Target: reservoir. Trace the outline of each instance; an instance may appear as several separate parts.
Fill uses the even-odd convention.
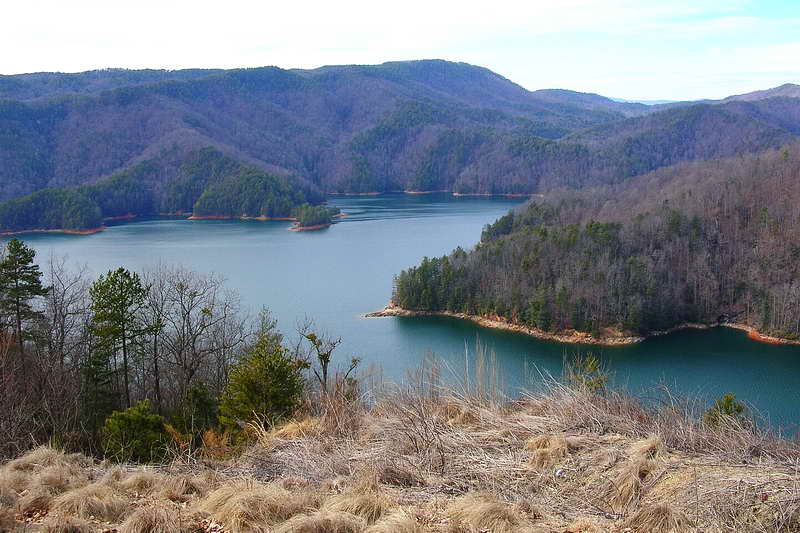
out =
[[[384,308],[391,295],[393,276],[403,269],[417,264],[423,257],[443,255],[458,246],[469,248],[478,242],[482,228],[522,201],[515,199],[396,194],[379,196],[335,197],[329,202],[349,214],[329,229],[304,232],[288,232],[291,223],[226,220],[149,219],[118,224],[94,235],[32,234],[21,237],[38,251],[37,260],[43,264],[50,253],[67,257],[69,265],[85,265],[94,276],[120,266],[137,271],[155,263],[180,264],[201,272],[216,272],[225,278],[227,286],[238,291],[245,306],[255,313],[263,304],[271,309],[286,337],[293,338],[296,325],[307,317],[314,320],[316,329],[343,340],[334,356],[344,364],[354,355],[388,380],[398,380],[433,353],[454,376],[462,373],[466,363],[473,369],[477,342],[494,355],[501,383],[508,391],[536,387],[544,373],[560,375],[563,357],[590,351],[600,356],[616,385],[655,400],[657,386],[666,385],[673,393],[697,398],[704,409],[712,399],[730,391],[774,423],[796,429],[800,419],[800,346],[769,345],[750,340],[744,332],[726,328],[682,331],[627,347],[585,347],[547,342],[513,333],[480,328],[473,324],[443,317],[363,319],[362,314]]]

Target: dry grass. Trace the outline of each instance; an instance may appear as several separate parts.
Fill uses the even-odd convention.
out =
[[[92,533],[96,530],[91,524],[83,520],[61,516],[48,517],[43,523],[42,530],[45,533]]]
[[[24,491],[18,500],[17,507],[22,514],[29,515],[38,512],[48,512],[52,505],[54,498],[53,494],[46,489],[41,487],[37,487],[32,489]]]
[[[357,516],[342,512],[335,512],[327,510],[321,510],[310,514],[304,514],[298,515],[285,522],[274,529],[274,533],[359,533],[363,532],[366,526],[365,521],[361,518]]]
[[[315,532],[401,533],[552,532],[574,533],[702,531],[706,533],[787,533],[800,531],[800,448],[796,442],[781,440],[754,425],[740,424],[711,428],[701,425],[697,412],[668,397],[662,409],[647,409],[633,399],[612,393],[597,395],[550,384],[550,388],[512,403],[486,393],[457,395],[422,384],[381,395],[370,409],[353,401],[330,400],[315,407],[314,416],[276,428],[263,426],[263,439],[239,456],[219,458],[197,454],[203,465],[188,461],[153,468],[100,464],[42,447],[0,468],[0,511],[49,509],[49,520],[94,516],[120,531],[181,531],[185,524],[178,518],[202,517],[221,525],[220,533]]]
[[[622,512],[638,504],[646,483],[656,470],[656,463],[652,460],[636,458],[621,465],[609,480],[604,491],[607,501],[615,512]]]
[[[156,492],[157,497],[174,502],[186,502],[206,496],[214,482],[207,476],[203,476],[178,475],[174,476],[167,476]]]
[[[181,508],[176,505],[172,505],[161,502],[156,502],[147,504],[139,508],[126,518],[118,530],[119,533],[179,533],[191,530],[186,520],[182,517]]]
[[[107,484],[95,483],[90,485],[67,492],[57,497],[53,502],[51,509],[59,514],[67,516],[74,516],[85,519],[92,517],[108,521],[115,522],[130,510],[130,501]]]
[[[118,486],[125,491],[139,495],[147,495],[156,490],[162,488],[166,481],[165,475],[150,471],[141,471],[132,474],[119,481]]]
[[[0,471],[0,488],[18,492],[23,491],[28,486],[31,475],[31,473],[17,470],[13,470],[6,467]]]
[[[209,494],[207,498],[197,504],[196,510],[208,515],[234,533],[268,532],[271,527],[307,509],[307,500],[294,494],[275,484],[266,485],[249,479],[236,481],[222,486]]]
[[[493,533],[510,533],[519,532],[530,528],[532,524],[511,505],[501,502],[494,496],[488,494],[469,494],[454,501],[447,507],[447,516],[453,521],[451,530],[456,532],[485,531]]]
[[[417,520],[414,516],[406,511],[401,511],[403,510],[392,513],[366,529],[365,533],[425,533],[425,529]]]
[[[568,455],[569,447],[566,438],[560,435],[542,435],[531,438],[526,444],[526,449],[533,452],[528,462],[532,466],[537,469],[550,468]]]
[[[639,510],[632,516],[625,521],[624,527],[636,532],[649,533],[681,533],[688,530],[691,525],[687,518],[681,513],[675,511],[667,505],[657,505],[644,507]]]

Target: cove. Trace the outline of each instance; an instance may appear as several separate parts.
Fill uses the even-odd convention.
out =
[[[519,199],[459,197],[444,194],[335,197],[329,203],[349,214],[328,230],[289,232],[290,222],[270,221],[151,219],[120,223],[94,235],[31,234],[20,237],[37,250],[42,264],[50,253],[66,257],[71,265],[86,265],[93,276],[119,266],[136,270],[158,263],[181,264],[201,272],[215,272],[225,277],[228,286],[240,292],[244,304],[254,312],[263,304],[272,309],[282,331],[292,338],[296,323],[309,316],[320,330],[344,339],[336,354],[345,362],[351,355],[363,358],[364,368],[375,367],[388,380],[400,380],[408,369],[415,368],[432,352],[455,374],[463,371],[465,360],[474,356],[477,340],[495,354],[502,382],[510,392],[521,387],[535,388],[542,371],[559,375],[564,355],[590,351],[601,356],[612,374],[615,384],[647,396],[659,384],[667,385],[674,393],[709,399],[731,391],[776,424],[795,427],[800,423],[800,346],[776,346],[749,340],[745,332],[720,327],[705,331],[687,330],[623,347],[575,346],[542,341],[518,334],[482,328],[467,322],[441,317],[364,319],[362,314],[384,308],[390,297],[393,275],[426,257],[445,254],[457,246],[470,247],[478,241],[482,227],[520,203]]]

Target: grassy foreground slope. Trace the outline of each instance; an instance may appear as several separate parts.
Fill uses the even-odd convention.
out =
[[[770,336],[796,340],[800,334],[800,149],[796,145],[755,155],[685,164],[665,168],[616,186],[548,195],[544,200],[535,200],[486,227],[479,245],[469,253],[459,249],[445,257],[429,259],[397,276],[393,302],[403,309],[427,312],[447,312],[496,317],[541,332],[590,332],[596,338],[645,335],[690,323],[715,324],[721,321],[751,326]]]
[[[675,533],[687,531],[721,532],[791,532],[800,529],[800,451],[795,443],[774,439],[733,418],[712,427],[697,422],[691,411],[673,402],[658,410],[647,409],[631,399],[610,393],[599,394],[553,384],[548,391],[507,404],[482,395],[453,395],[429,386],[388,392],[372,409],[339,398],[315,417],[290,421],[276,428],[252,427],[256,442],[235,455],[223,442],[206,439],[206,447],[178,455],[173,463],[155,466],[113,465],[44,446],[0,467],[0,530],[66,532],[118,531],[124,533],[207,531],[221,533],[403,533],[622,532]]]

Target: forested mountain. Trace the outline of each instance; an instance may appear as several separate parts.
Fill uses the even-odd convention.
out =
[[[488,70],[466,64],[432,60],[386,63],[381,65],[324,67],[316,70],[285,70],[273,67],[235,70],[143,71],[109,70],[75,74],[30,74],[0,78],[0,201],[20,197],[38,190],[95,183],[147,161],[166,165],[161,175],[164,181],[172,178],[175,163],[208,146],[246,165],[278,175],[292,175],[327,192],[378,192],[402,190],[443,190],[464,193],[535,193],[566,186],[577,187],[614,182],[679,161],[757,151],[781,145],[797,135],[796,122],[800,99],[787,98],[725,104],[713,108],[693,106],[657,111],[644,105],[615,102],[601,96],[561,90],[529,91]]]
[[[138,164],[130,169],[93,184],[66,188],[47,188],[26,196],[0,204],[0,232],[8,232],[41,229],[83,230],[101,227],[103,218],[131,215],[178,214],[221,217],[290,217],[302,205],[322,203],[324,197],[317,188],[292,177],[274,175],[260,169],[245,166],[212,148],[206,148],[184,154],[165,152],[158,157]]]
[[[400,273],[392,300],[403,309],[462,312],[472,315],[498,315],[513,322],[551,332],[578,330],[608,336],[607,328],[638,335],[668,329],[687,322],[715,323],[722,319],[753,326],[762,332],[785,338],[800,338],[800,145],[753,155],[670,166],[617,185],[548,195],[545,201],[533,201],[486,227],[479,245],[472,251],[457,250],[447,257],[426,259],[419,266]]]

